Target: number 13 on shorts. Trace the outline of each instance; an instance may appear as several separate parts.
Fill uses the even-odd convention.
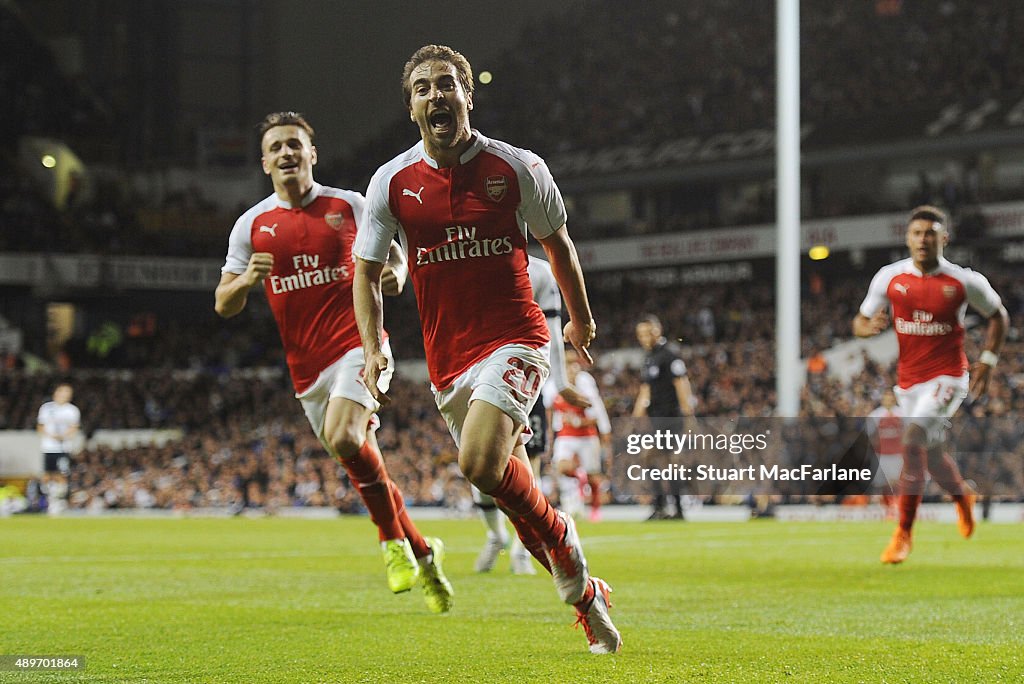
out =
[[[954,399],[957,392],[957,387],[950,384],[940,383],[936,383],[935,391],[933,397],[937,404],[941,406],[948,406]]]

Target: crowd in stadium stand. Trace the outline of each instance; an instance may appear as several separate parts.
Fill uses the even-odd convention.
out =
[[[312,435],[284,371],[275,333],[256,308],[228,323],[172,327],[153,336],[124,342],[127,348],[113,355],[116,370],[95,367],[100,360],[75,365],[66,375],[11,370],[0,376],[0,428],[34,429],[36,410],[59,376],[72,381],[86,434],[102,428],[179,428],[185,436],[166,445],[114,450],[106,446],[86,450],[75,459],[70,481],[70,505],[86,509],[152,507],[184,510],[208,507],[272,509],[287,506],[331,506],[347,512],[361,506],[344,473]],[[594,287],[593,298],[603,334],[598,352],[632,346],[636,311],[622,302],[642,302],[666,321],[666,333],[681,338],[700,417],[768,417],[775,405],[772,297],[770,287],[632,285],[624,288],[625,277],[613,288]],[[966,471],[985,487],[1011,498],[1024,494],[1024,463],[1020,425],[1010,417],[1024,413],[1024,347],[1019,322],[1024,319],[1024,284],[999,274],[992,278],[1015,322],[988,400],[961,409],[959,443]],[[469,490],[455,462],[456,451],[425,384],[398,377],[391,387],[392,405],[384,412],[378,437],[391,472],[411,503],[465,510],[470,506]],[[802,397],[802,416],[821,418],[865,416],[880,403],[884,390],[894,384],[894,368],[881,367],[865,356],[863,369],[848,382],[829,376],[825,367],[810,369]],[[861,277],[854,282],[838,279],[804,294],[805,356],[844,337],[858,300],[844,303],[834,293],[864,287]],[[611,417],[628,417],[640,383],[637,371],[611,362],[595,372]],[[408,326],[390,320],[400,358],[416,356],[408,351]],[[968,355],[976,356],[981,330],[976,326],[968,337]]]
[[[8,369],[0,377],[0,428],[34,429],[37,408],[59,377],[73,382],[86,430],[179,427],[185,437],[166,446],[87,450],[77,457],[70,477],[71,505],[78,508],[152,507],[167,508],[325,505],[353,511],[360,506],[344,475],[316,442],[290,390],[273,322],[256,311],[224,323],[205,310],[186,322],[162,320],[154,331],[122,321],[65,347],[60,374]],[[537,20],[518,47],[494,62],[495,84],[478,88],[474,122],[484,133],[532,148],[542,155],[772,126],[774,112],[773,26],[772,4],[735,0],[657,0],[630,6],[624,23],[622,3],[600,0],[583,11]],[[1010,2],[947,0],[931,3],[806,1],[802,7],[802,116],[805,121],[841,123],[913,109],[923,102],[980,104],[986,97],[1024,97],[1024,8]],[[773,294],[770,285],[659,286],[627,275],[591,279],[591,294],[599,327],[598,352],[633,346],[636,302],[660,317],[684,346],[700,416],[770,416],[775,403]],[[221,258],[233,216],[214,211],[198,188],[154,200],[136,195],[124,178],[92,174],[88,193],[73,193],[58,210],[8,146],[0,155],[0,252],[140,253]],[[0,6],[0,38],[9,57],[0,63],[0,119],[8,133],[57,137],[72,144],[113,119],[98,100],[60,75],[51,53],[29,35],[6,6]],[[411,502],[465,509],[469,491],[454,462],[455,450],[423,384],[396,380],[379,435],[389,467]],[[893,370],[869,362],[848,384],[829,377],[818,353],[846,335],[868,275],[807,281],[802,308],[804,356],[815,360],[801,400],[806,416],[864,416],[893,382]],[[1011,419],[983,432],[970,418],[1003,418],[1024,413],[1024,347],[1019,333],[1024,315],[1024,285],[1010,274],[992,277],[1016,326],[997,370],[993,397],[963,409],[965,439],[1003,441],[1008,451],[1024,443]],[[396,114],[395,124],[344,160],[319,168],[322,181],[362,189],[372,169],[416,139],[409,122]],[[908,202],[937,201],[951,208],[997,199],[976,176],[946,174],[941,183],[924,177]],[[387,305],[399,359],[423,356],[411,293]],[[634,371],[613,365],[597,374],[612,417],[628,415],[640,381]],[[1020,453],[995,463],[971,451],[966,465],[1014,493],[1024,492]],[[664,214],[647,232],[665,232],[723,225],[721,215],[684,208]],[[813,202],[805,217],[904,208],[853,198],[847,203]],[[741,221],[767,221],[774,209],[767,194]],[[158,228],[188,223],[211,227],[185,236]],[[569,218],[575,236],[587,238],[586,219]],[[565,36],[589,36],[577,50]],[[537,65],[546,65],[544,78],[536,78]]]
[[[346,512],[358,511],[360,505],[343,471],[315,440],[286,380],[234,374],[222,379],[201,376],[168,379],[159,373],[139,372],[119,380],[82,375],[74,382],[84,391],[78,403],[84,408],[83,423],[91,427],[105,426],[102,418],[126,411],[132,425],[185,427],[185,436],[164,446],[140,446],[117,450],[107,447],[88,448],[74,459],[70,480],[70,506],[90,510],[113,508],[160,508],[182,510],[211,507],[274,509],[289,506],[330,506]],[[424,384],[399,379],[392,385],[393,404],[383,414],[378,436],[390,471],[411,504],[446,507],[462,513],[470,508],[469,488],[456,466],[456,451]],[[962,411],[957,442],[966,472],[987,490],[1015,500],[1024,492],[1020,424],[1011,418],[1024,410],[1024,345],[1012,344],[1001,360],[1001,376],[990,399]],[[690,373],[701,416],[768,416],[774,394],[771,351],[766,345],[718,344],[690,360]],[[803,416],[863,416],[876,406],[895,374],[869,362],[849,386],[828,378],[812,382],[803,390]],[[611,416],[627,416],[639,382],[634,372],[611,369],[597,373]],[[34,375],[15,390],[6,382],[5,394],[12,390],[27,398],[44,397],[52,377]],[[98,381],[107,389],[100,397],[93,392]],[[131,410],[133,396],[144,408]]]
[[[492,87],[478,87],[474,120],[482,130],[503,139],[527,141],[542,156],[569,149],[584,149],[770,126],[774,118],[774,5],[740,0],[696,1],[658,0],[629,8],[629,22],[623,22],[621,4],[605,0],[588,4],[587,12],[569,11],[554,19],[539,20],[525,31],[531,38],[497,60],[493,68],[499,79]],[[816,0],[802,4],[802,119],[807,120],[851,120],[920,106],[923,101],[980,101],[988,96],[1024,93],[1024,48],[1013,38],[1024,29],[1024,12],[1012,3],[948,0],[938,3],[905,3],[895,16],[877,12],[874,2],[840,3]],[[406,146],[408,122],[353,154],[354,159],[387,158]],[[535,78],[536,64],[550,65],[547,78]],[[588,36],[585,43],[566,42],[565,36]],[[517,85],[503,90],[500,82]]]
[[[487,134],[527,146],[546,156],[568,149],[587,149],[773,126],[774,117],[774,67],[765,46],[774,46],[772,4],[732,0],[712,2],[660,0],[629,8],[630,21],[621,22],[621,4],[604,0],[588,4],[587,12],[568,12],[535,22],[518,48],[496,59],[494,85],[478,88],[473,122]],[[990,96],[1024,97],[1024,47],[1014,37],[1024,32],[1024,11],[1014,3],[947,0],[937,3],[899,3],[898,13],[879,12],[875,2],[839,3],[816,0],[802,5],[802,116],[805,121],[848,122],[905,111],[926,102],[978,104]],[[224,237],[236,215],[212,209],[197,188],[158,199],[136,195],[124,178],[92,176],[90,195],[57,212],[26,186],[26,173],[2,173],[0,207],[20,229],[0,232],[0,251],[51,251],[180,255],[221,257]],[[8,12],[0,11],[0,31],[23,56],[0,64],[0,84],[13,96],[0,105],[0,111],[16,133],[38,131],[64,139],[70,121],[79,133],[96,128],[98,105],[79,88],[67,88],[44,47],[27,39]],[[416,139],[408,121],[394,112],[395,124],[344,159],[320,166],[321,181],[363,190],[372,170]],[[962,204],[1000,199],[979,178],[984,162],[980,157],[967,170],[924,181],[923,194],[955,210]],[[662,212],[651,233],[769,221],[773,211],[771,193],[744,215],[729,217],[703,207]],[[879,197],[814,198],[804,216],[829,216],[906,208],[878,203]],[[211,229],[170,237],[157,227],[168,223],[209,225]],[[582,215],[572,217],[579,235],[601,236]],[[0,154],[0,168],[13,171],[19,164],[14,157]],[[588,35],[586,43],[566,43],[564,36]],[[547,65],[544,78],[535,78],[536,64]],[[615,226],[619,234],[637,227]]]

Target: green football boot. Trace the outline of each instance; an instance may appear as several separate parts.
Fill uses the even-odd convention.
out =
[[[385,560],[387,580],[390,590],[395,594],[409,591],[415,585],[420,575],[420,568],[407,539],[382,541],[382,549]]]
[[[432,552],[430,562],[422,564],[424,599],[429,609],[435,613],[444,613],[450,611],[453,601],[454,589],[444,573],[442,564],[444,559],[445,549],[443,542],[438,538],[424,538]]]

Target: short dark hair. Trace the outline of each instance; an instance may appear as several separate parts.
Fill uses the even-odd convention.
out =
[[[430,44],[418,49],[405,64],[402,76],[402,86],[405,105],[409,107],[411,100],[412,89],[409,79],[413,70],[422,63],[434,60],[451,63],[455,68],[463,89],[471,96],[474,91],[474,82],[471,64],[463,55],[449,46]]]
[[[663,327],[659,318],[653,314],[643,314],[639,319],[637,325],[644,324],[644,323],[649,324],[663,330]]]
[[[314,137],[315,133],[313,128],[305,118],[303,114],[292,111],[281,111],[268,114],[257,126],[260,142],[267,131],[274,127],[280,126],[293,125],[301,128],[306,131],[311,141]]]
[[[947,214],[942,210],[937,207],[930,205],[921,205],[912,210],[908,223],[918,220],[925,220],[938,223],[948,232],[949,230],[949,220]]]

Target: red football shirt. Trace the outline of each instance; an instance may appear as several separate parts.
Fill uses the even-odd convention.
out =
[[[898,408],[888,409],[879,406],[867,416],[869,430],[877,436],[877,451],[879,455],[902,455],[904,427],[902,414]]]
[[[581,370],[576,376],[574,383],[579,393],[592,403],[589,408],[583,409],[571,405],[559,393],[552,403],[552,428],[558,437],[568,436],[575,437],[584,437],[610,433],[611,429],[610,421],[596,382],[592,375]]]
[[[544,314],[534,300],[528,270],[527,231],[542,240],[566,223],[563,200],[544,162],[534,153],[489,139],[475,131],[472,144],[455,167],[441,168],[425,153],[422,142],[378,169],[367,191],[366,217],[355,248],[356,256],[372,261],[385,262],[389,246],[396,233],[408,256],[410,277],[417,298],[431,382],[439,390],[447,389],[461,373],[503,345],[516,343],[538,348],[549,341]]]
[[[269,252],[275,257],[272,272],[262,282],[280,333],[293,383],[298,394],[309,388],[323,370],[347,352],[361,345],[352,302],[353,247],[365,200],[360,193],[315,185],[298,208],[272,194],[244,213],[236,222],[231,232],[227,257],[221,272],[241,274],[245,271],[252,252]]]
[[[942,375],[958,377],[967,370],[968,365],[963,345],[965,311],[969,303],[987,318],[1000,307],[1000,299],[985,277],[974,271],[941,259],[936,269],[928,273],[920,273],[909,258],[884,267],[873,277],[868,294],[860,308],[860,314],[870,317],[888,305],[892,310],[892,320],[899,344],[898,385],[904,389]]]

